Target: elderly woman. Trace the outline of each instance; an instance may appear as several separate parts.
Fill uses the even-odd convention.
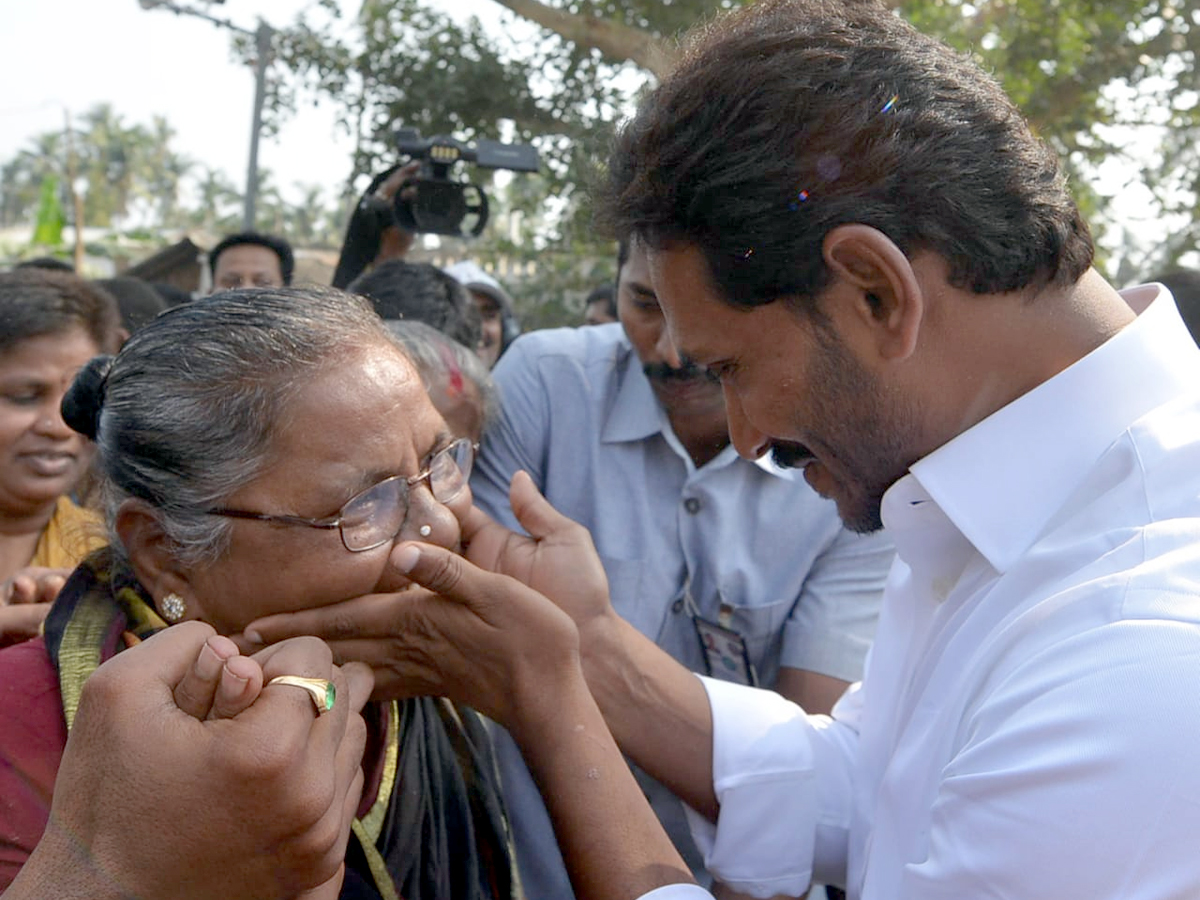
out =
[[[75,372],[95,355],[115,349],[120,321],[113,298],[72,274],[28,268],[0,274],[0,645],[35,635],[48,606],[37,602],[52,599],[67,572],[103,539],[99,519],[75,505],[68,496],[88,466],[92,451],[90,442],[66,426],[58,408]]]
[[[172,309],[135,334],[116,357],[95,359],[78,377],[63,406],[70,425],[96,440],[110,545],[82,562],[57,598],[41,638],[0,652],[0,759],[27,756],[29,741],[40,742],[41,758],[0,770],[0,889],[11,880],[45,828],[54,770],[75,715],[83,682],[101,662],[170,624],[198,618],[228,636],[265,613],[311,609],[362,595],[402,591],[411,585],[388,562],[394,541],[412,538],[455,549],[471,498],[466,482],[475,452],[471,442],[453,438],[430,401],[414,368],[364,301],[325,288],[233,291]],[[445,900],[512,896],[505,816],[493,783],[490,746],[478,716],[446,701],[424,698],[367,707],[369,735],[363,762],[365,786],[348,852],[341,896]],[[269,682],[264,691],[310,689],[318,712],[339,701],[320,684]]]

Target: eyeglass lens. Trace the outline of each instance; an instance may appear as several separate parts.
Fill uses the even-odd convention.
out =
[[[339,517],[343,542],[348,550],[356,552],[373,549],[391,540],[400,532],[408,512],[410,484],[406,476],[395,476],[379,483],[351,499],[343,508]],[[465,487],[473,464],[474,448],[469,440],[461,439],[434,455],[422,480],[427,480],[432,496],[440,503],[446,503],[454,499]]]

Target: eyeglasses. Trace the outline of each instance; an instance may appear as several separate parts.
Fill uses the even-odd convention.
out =
[[[458,496],[466,485],[473,465],[477,445],[464,438],[455,441],[432,457],[427,468],[415,476],[398,475],[383,480],[354,496],[333,516],[313,519],[287,515],[275,515],[225,508],[208,510],[207,514],[218,516],[305,526],[321,529],[339,529],[344,546],[351,552],[362,552],[376,548],[395,539],[402,529],[408,514],[410,489],[423,481],[427,482],[433,498],[444,505]]]

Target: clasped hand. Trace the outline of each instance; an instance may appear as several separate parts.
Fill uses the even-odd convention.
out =
[[[371,676],[365,666],[334,667],[329,649],[315,637],[287,640],[251,657],[240,657],[235,646],[203,623],[185,621],[106,661],[86,682],[55,785],[50,819],[43,839],[10,889],[14,896],[136,896],[146,898],[335,898],[339,892],[350,828],[363,788],[362,759],[367,730],[359,713],[371,690]],[[285,685],[263,687],[272,677],[285,674],[333,680],[338,698],[331,710],[318,716],[307,693]]]

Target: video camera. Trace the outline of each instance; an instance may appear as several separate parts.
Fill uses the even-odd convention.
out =
[[[536,172],[539,164],[538,152],[533,146],[480,139],[472,146],[443,135],[423,139],[417,129],[400,127],[394,131],[396,149],[411,160],[418,160],[422,163],[416,176],[406,180],[397,191],[388,211],[383,201],[380,212],[391,216],[402,229],[417,233],[431,233],[461,237],[473,237],[481,234],[488,220],[488,199],[482,187],[469,181],[452,179],[451,171],[458,162],[472,163],[483,169],[503,169],[522,172]]]

